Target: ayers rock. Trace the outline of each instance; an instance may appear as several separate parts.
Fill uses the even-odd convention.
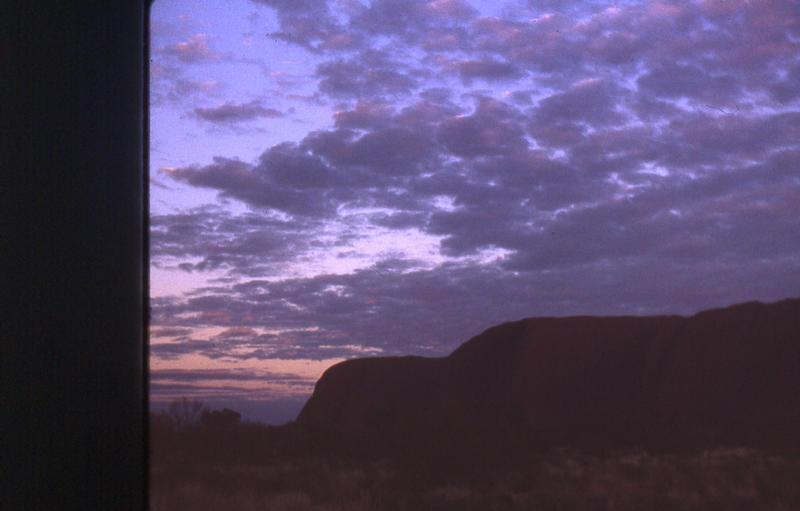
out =
[[[612,448],[639,445],[657,449],[692,448],[720,445],[742,445],[800,452],[800,298],[768,304],[753,302],[701,312],[692,316],[530,318],[493,327],[468,341],[445,358],[394,357],[347,360],[326,370],[296,421],[296,426],[326,437],[326,442],[377,453],[396,452],[522,453],[554,444],[593,448]]]

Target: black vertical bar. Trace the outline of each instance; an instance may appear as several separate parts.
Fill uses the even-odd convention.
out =
[[[1,13],[2,53],[2,205],[1,308],[3,441],[3,500],[4,509],[142,509],[145,502],[145,466],[146,262],[145,81],[143,57],[146,4],[144,0],[125,2],[5,2]]]

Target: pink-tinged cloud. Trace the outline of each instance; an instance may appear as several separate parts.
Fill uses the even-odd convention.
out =
[[[221,57],[208,46],[209,35],[205,34],[195,34],[187,41],[178,43],[162,48],[162,52],[175,57],[184,62],[192,63],[218,59]]]
[[[465,21],[470,19],[477,15],[478,11],[466,2],[462,0],[434,0],[425,6],[426,11],[433,16],[448,18],[461,21]]]
[[[335,112],[334,117],[336,126],[341,128],[370,129],[385,127],[392,116],[394,109],[392,105],[384,102],[359,101],[355,106],[353,110]]]

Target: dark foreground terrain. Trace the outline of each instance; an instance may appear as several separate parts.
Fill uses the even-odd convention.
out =
[[[296,421],[280,427],[240,422],[236,411],[202,411],[199,403],[177,402],[167,412],[152,417],[150,502],[152,510],[451,510],[800,510],[800,299],[766,304],[755,302],[702,312],[693,316],[532,318],[490,328],[444,358],[400,357],[349,360],[329,368]]]
[[[355,511],[378,510],[625,510],[636,511],[659,510],[768,510],[800,510],[800,459],[744,448],[720,448],[693,453],[653,454],[636,449],[598,455],[572,449],[554,448],[532,456],[526,463],[513,466],[438,466],[393,460],[350,459],[338,457],[284,456],[228,456],[217,460],[198,455],[180,458],[164,452],[151,458],[150,510],[155,511],[178,510],[300,511],[305,510]],[[195,445],[201,453],[204,445]]]

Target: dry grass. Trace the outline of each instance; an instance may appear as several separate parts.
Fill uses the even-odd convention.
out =
[[[251,465],[240,464],[195,466],[191,468],[153,462],[150,502],[152,511],[263,510],[281,511],[300,510],[342,511],[383,510],[594,510],[623,511],[672,510],[764,510],[777,511],[800,510],[800,461],[748,449],[719,449],[691,455],[657,455],[633,451],[600,457],[562,448],[539,456],[525,465],[505,470],[479,468],[448,477],[432,477],[424,471],[387,462],[363,462],[313,459],[271,462]]]

